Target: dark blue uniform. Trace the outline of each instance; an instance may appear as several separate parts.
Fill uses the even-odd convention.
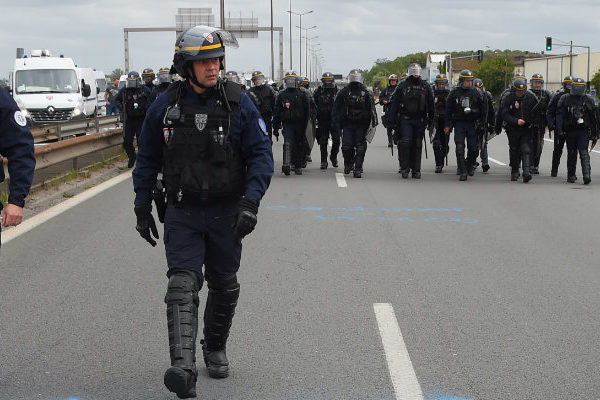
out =
[[[388,111],[390,101],[392,96],[398,85],[390,85],[383,89],[379,96],[379,104],[383,106],[383,111],[382,122],[384,126],[387,130],[388,142],[388,147],[392,147],[394,143],[393,142],[393,125],[388,125],[386,120],[385,115]]]
[[[548,106],[546,113],[547,126],[550,133],[556,129],[557,107],[561,97],[569,93],[569,89],[563,89],[557,92],[552,98]],[[557,177],[558,169],[566,141],[566,135],[561,135],[559,136],[555,135],[551,171],[551,177]]]
[[[36,161],[34,151],[33,138],[29,129],[26,125],[26,121],[12,97],[6,90],[0,87],[0,155],[8,158],[8,170],[10,177],[8,203],[23,207],[31,185],[35,168]],[[0,182],[4,181],[4,168],[0,158]],[[2,208],[2,203],[0,203],[0,211]]]
[[[169,199],[165,215],[164,240],[168,265],[169,269],[186,269],[194,271],[202,278],[202,268],[204,264],[206,274],[214,276],[232,276],[239,268],[242,244],[240,238],[235,235],[233,227],[238,209],[239,197],[233,197],[200,201],[194,197],[186,198],[185,192],[181,198]],[[244,197],[258,204],[268,187],[273,173],[273,161],[270,142],[264,124],[257,110],[246,94],[241,93],[239,108],[231,114],[231,143],[236,149],[240,149],[246,169],[245,180]],[[163,122],[169,102],[169,91],[159,96],[148,110],[138,142],[139,151],[133,178],[136,206],[150,205],[152,198],[152,192],[157,179],[157,175],[163,168],[167,142],[172,139],[165,132]],[[212,88],[202,95],[197,94],[188,83],[183,88],[183,99],[190,104],[209,107],[215,106],[219,98],[216,89]]]
[[[446,104],[447,98],[450,92],[446,87],[442,90],[435,88],[433,92],[435,112],[435,133],[432,140],[432,146],[434,150],[434,154],[436,165],[436,172],[441,173],[444,165],[444,161],[446,158],[449,151],[449,136],[444,133],[445,120]]]
[[[133,142],[135,137],[139,138],[145,116],[149,106],[152,102],[152,92],[145,84],[138,88],[122,88],[117,95],[116,100],[116,104],[122,112],[124,124],[123,131],[123,147],[129,158],[129,167],[133,166],[136,156]],[[127,100],[128,91],[136,91],[139,98]]]
[[[337,167],[337,155],[339,151],[341,143],[340,139],[341,135],[340,131],[336,128],[332,121],[332,113],[334,101],[338,91],[337,86],[333,85],[329,87],[321,84],[316,90],[314,94],[314,98],[317,111],[317,140],[320,146],[321,154],[321,168],[327,167],[327,150],[328,140],[331,135],[332,141],[332,146],[330,158],[334,167]]]

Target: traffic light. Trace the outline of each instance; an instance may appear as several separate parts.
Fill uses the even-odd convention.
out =
[[[478,50],[477,53],[478,62],[479,62],[483,61],[484,51],[482,50]]]
[[[546,49],[547,51],[551,51],[552,49],[552,37],[546,37]]]

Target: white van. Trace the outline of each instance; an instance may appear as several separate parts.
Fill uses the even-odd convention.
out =
[[[84,97],[84,113],[86,117],[92,117],[98,115],[98,102],[97,104],[98,88],[96,82],[96,78],[95,73],[93,69],[88,67],[76,67],[78,79],[81,85],[89,85],[91,90],[88,96]]]
[[[106,106],[107,106],[105,98],[105,93],[107,86],[107,81],[103,71],[94,70],[94,74],[96,82],[97,90],[97,107],[98,111],[97,114],[102,116],[106,115]]]
[[[85,118],[83,95],[90,95],[91,87],[87,85],[82,86],[77,74],[75,64],[71,58],[59,57],[51,57],[49,50],[32,50],[30,57],[24,56],[15,60],[14,69],[9,78],[11,91],[14,99],[26,118],[29,125],[35,125]]]

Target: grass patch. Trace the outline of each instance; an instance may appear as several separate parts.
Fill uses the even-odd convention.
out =
[[[70,198],[74,197],[74,194],[70,192],[63,192],[62,197],[65,198]]]

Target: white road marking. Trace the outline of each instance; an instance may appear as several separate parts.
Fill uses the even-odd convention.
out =
[[[3,231],[1,237],[3,244],[7,243],[25,233],[59,215],[85,201],[110,188],[122,182],[131,177],[131,171],[128,171],[79,194],[36,215],[23,221],[20,225]]]
[[[397,400],[424,400],[425,398],[417,378],[399,327],[392,305],[388,303],[375,303],[373,306],[377,321],[387,361],[391,379]]]
[[[344,175],[341,173],[337,173],[335,174],[338,187],[344,188],[348,186],[347,185]]]
[[[488,160],[493,162],[497,164],[503,166],[504,166],[508,165],[504,163],[493,158],[488,156]]]

